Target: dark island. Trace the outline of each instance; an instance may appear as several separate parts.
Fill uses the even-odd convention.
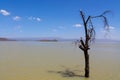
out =
[[[8,39],[6,38],[0,38],[0,41],[8,41]]]
[[[5,38],[0,38],[0,41],[17,41],[15,39],[11,39]]]
[[[54,40],[45,39],[41,39],[43,40],[39,40],[37,41],[46,42],[57,42],[59,40],[53,39]]]

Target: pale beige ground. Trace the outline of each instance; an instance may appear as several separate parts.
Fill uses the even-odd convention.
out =
[[[0,42],[0,80],[120,80],[120,53],[119,55],[120,49],[120,45],[115,43],[111,44],[97,44],[93,45],[91,50],[90,51],[90,78],[88,79],[82,77],[84,74],[84,56],[82,51],[76,46],[70,42],[60,42],[50,43],[30,42]],[[80,75],[81,77],[77,76],[71,77],[63,77],[65,76],[64,74],[66,70],[74,72],[76,75]]]

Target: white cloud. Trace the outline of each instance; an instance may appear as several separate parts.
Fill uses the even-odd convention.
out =
[[[19,25],[14,28],[15,30],[16,31],[23,32],[22,27]]]
[[[58,30],[56,29],[51,30],[54,32],[55,32]]]
[[[115,27],[111,26],[107,27],[105,27],[105,30],[115,30]]]
[[[19,30],[19,32],[24,32],[21,30]]]
[[[32,16],[31,16],[27,18],[30,20],[32,20]]]
[[[35,20],[36,18],[31,16],[27,18],[30,20]]]
[[[21,29],[22,28],[19,24],[16,28],[17,29]]]
[[[116,28],[112,26],[109,27],[110,30],[114,30]]]
[[[42,21],[41,18],[37,17],[32,17],[32,16],[28,18],[29,20],[41,22]]]
[[[65,29],[65,26],[60,26],[57,28],[61,29]]]
[[[72,25],[77,28],[79,28],[83,26],[80,24],[74,24],[76,25]]]
[[[111,26],[110,26],[107,28],[99,30],[106,35],[107,33],[107,35],[111,33],[109,32],[111,32],[115,31],[115,27]]]
[[[39,17],[35,19],[38,21],[39,23],[41,20]]]
[[[5,10],[1,9],[0,12],[2,15],[6,16],[10,15],[10,12],[9,12]]]
[[[12,18],[14,19],[12,20],[18,21],[22,18],[18,16],[16,16]]]

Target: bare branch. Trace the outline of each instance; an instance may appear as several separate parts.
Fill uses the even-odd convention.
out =
[[[84,51],[85,49],[80,45],[79,44],[79,48]]]
[[[89,21],[89,27],[88,31],[90,39],[90,42],[95,40],[95,30],[92,23],[91,18]]]
[[[85,18],[82,11],[80,11],[80,14],[83,20],[84,25],[85,23]]]
[[[85,23],[87,24],[90,18],[90,16],[89,16],[86,21]]]
[[[107,31],[109,31],[109,26],[107,18],[105,15],[110,12],[112,11],[108,10],[106,11],[105,11],[101,14],[97,16],[88,16],[86,20],[85,17],[85,16],[82,11],[80,11],[80,15],[81,15],[84,26],[85,32],[85,41],[81,40],[83,39],[80,40],[81,45],[81,49],[82,48],[84,48],[84,50],[88,48],[90,43],[94,41],[95,39],[96,32],[95,31],[94,26],[92,22],[92,19],[96,18],[94,19],[98,18],[102,18],[103,20],[104,25],[104,29]],[[82,49],[82,50],[83,50],[83,49]]]
[[[82,39],[80,41],[82,46],[85,48],[85,45]]]
[[[106,14],[112,12],[109,10],[104,11],[102,14],[95,16],[90,17],[92,18],[98,18],[104,16]]]
[[[109,25],[106,17],[104,15],[103,18],[104,26],[105,30],[109,31]]]
[[[110,10],[107,10],[105,11],[100,15],[104,15],[111,12]]]

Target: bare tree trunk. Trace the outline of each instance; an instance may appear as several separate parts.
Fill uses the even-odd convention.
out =
[[[107,19],[104,15],[109,12],[111,11],[106,11],[101,14],[101,15],[90,17],[92,16],[88,16],[86,19],[85,16],[81,10],[80,13],[80,14],[82,18],[84,28],[85,32],[84,30],[85,36],[83,40],[81,37],[80,41],[81,45],[80,43],[79,48],[84,52],[85,62],[85,77],[88,78],[89,76],[89,56],[88,51],[90,48],[89,49],[89,44],[91,41],[92,40],[95,38],[95,31],[92,23],[91,18],[99,18],[99,17],[103,18],[104,24],[105,29],[108,31],[109,31],[109,26],[107,20]]]
[[[85,40],[84,42],[81,38],[80,42],[81,40],[81,46],[78,47],[83,50],[85,59],[85,77],[88,78],[89,76],[89,53],[88,55],[89,46],[88,41],[89,43],[89,38],[88,31],[87,24],[90,18],[90,17],[89,15],[86,21],[85,18],[81,10],[80,13],[84,24],[85,36]]]
[[[86,50],[84,51],[85,61],[85,77],[89,77],[89,57],[88,50]]]

